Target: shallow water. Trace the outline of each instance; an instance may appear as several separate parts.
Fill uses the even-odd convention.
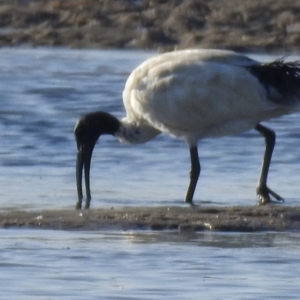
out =
[[[298,233],[224,234],[212,233],[190,234],[143,232],[74,232],[4,229],[0,231],[0,299],[7,299],[169,299],[298,299],[300,262],[299,257],[300,243]],[[120,117],[124,115],[121,94],[126,79],[130,71],[152,53],[143,52],[70,50],[60,49],[0,49],[0,89],[1,93],[0,130],[2,146],[0,150],[0,209],[4,211],[16,209],[50,209],[73,208],[76,201],[75,174],[75,162],[76,148],[73,135],[74,124],[80,115],[95,110],[106,110]],[[110,137],[103,137],[95,148],[92,165],[92,208],[101,207],[140,205],[182,205],[188,182],[189,160],[187,148],[183,142],[163,135],[144,145],[133,147],[122,145]],[[194,202],[220,205],[255,205],[255,188],[264,149],[264,141],[256,132],[251,131],[235,137],[203,140],[199,144],[202,172]],[[299,114],[295,114],[266,123],[277,132],[277,141],[269,178],[270,186],[286,199],[286,205],[299,205],[300,133]]]
[[[16,230],[0,230],[0,299],[147,299],[291,299],[299,299],[300,245],[299,235],[290,233],[240,234],[232,234],[204,233],[185,235],[174,233],[164,233],[126,232],[122,233],[108,232],[97,233],[93,232],[75,232]]]
[[[73,133],[75,123],[79,116],[85,113],[97,110],[104,110],[122,117],[124,113],[121,96],[125,81],[131,70],[154,53],[122,51],[98,51],[54,49],[0,49],[0,88],[1,92],[0,127],[2,146],[0,150],[0,197],[2,210],[20,208],[32,209],[57,208],[69,208],[74,206],[76,200],[75,175],[75,162],[76,148]],[[190,164],[188,149],[183,141],[162,135],[144,145],[134,146],[122,145],[111,137],[104,136],[95,148],[91,169],[92,207],[140,205],[181,205],[188,185]],[[204,140],[199,143],[199,153],[201,161],[202,171],[195,197],[195,202],[205,202],[223,205],[255,205],[255,186],[257,181],[264,148],[263,138],[254,130],[238,136]],[[268,122],[268,125],[277,132],[277,142],[269,177],[270,187],[275,187],[277,192],[284,197],[289,205],[298,204],[299,194],[298,180],[300,153],[300,133],[299,113]],[[260,59],[271,59],[269,56]]]

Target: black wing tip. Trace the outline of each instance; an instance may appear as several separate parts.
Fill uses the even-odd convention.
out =
[[[298,70],[300,70],[300,60],[296,60],[292,61],[287,60],[287,57],[289,56],[283,56],[271,62],[260,64],[263,66],[267,67],[271,67],[275,69],[288,68]]]
[[[269,100],[276,103],[284,106],[288,106],[293,107],[299,105],[300,101],[300,61],[286,61],[285,58],[287,57],[282,57],[274,61],[246,67],[246,68],[252,75],[256,77],[265,89]],[[274,93],[274,89],[276,92]]]

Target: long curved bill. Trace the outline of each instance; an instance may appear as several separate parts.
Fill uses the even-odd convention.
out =
[[[83,145],[78,148],[76,166],[76,179],[77,187],[78,201],[76,205],[76,209],[80,209],[82,205],[83,194],[82,189],[82,182],[83,168],[84,170],[85,179],[86,197],[86,203],[85,208],[89,208],[91,198],[90,185],[90,166],[92,154],[94,146],[95,145],[91,146]]]

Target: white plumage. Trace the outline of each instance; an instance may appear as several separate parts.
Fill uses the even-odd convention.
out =
[[[267,145],[262,172],[260,177],[257,193],[260,203],[265,204],[271,201],[269,194],[273,195],[277,200],[284,200],[266,187],[266,181],[271,157],[276,137],[272,131],[259,124],[261,121],[291,113],[299,109],[300,83],[300,66],[296,63],[286,63],[282,61],[277,61],[267,64],[263,64],[247,57],[230,51],[216,50],[199,50],[195,49],[166,53],[147,60],[135,69],[128,78],[123,93],[123,101],[126,112],[126,116],[121,122],[107,113],[99,112],[88,114],[80,119],[75,128],[78,151],[77,164],[77,177],[78,199],[77,208],[81,208],[82,194],[81,182],[82,178],[82,169],[85,168],[87,199],[86,207],[88,208],[90,200],[89,175],[90,161],[94,145],[101,134],[111,134],[126,142],[133,143],[143,143],[153,138],[160,133],[166,133],[185,140],[190,149],[191,157],[191,180],[185,201],[192,204],[192,200],[200,169],[197,150],[197,142],[201,139],[208,137],[216,137],[236,134],[254,128],[265,136]]]

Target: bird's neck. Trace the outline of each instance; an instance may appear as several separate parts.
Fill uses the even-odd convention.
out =
[[[133,144],[144,143],[152,139],[159,134],[160,134],[160,131],[146,124],[137,123],[133,122],[122,121],[118,130],[115,134],[116,137],[122,142]]]

